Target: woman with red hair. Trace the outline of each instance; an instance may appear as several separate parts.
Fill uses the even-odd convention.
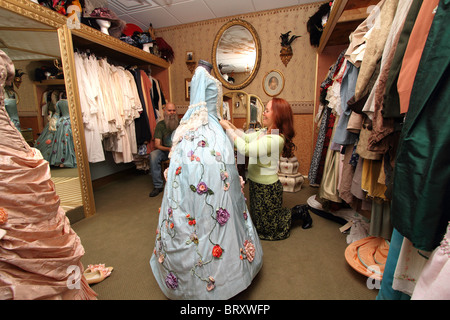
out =
[[[250,202],[250,213],[260,238],[266,240],[280,240],[289,237],[292,220],[301,219],[303,223],[302,227],[305,229],[311,227],[312,220],[307,210],[303,210],[303,206],[296,206],[291,209],[282,207],[283,197],[283,187],[278,178],[278,163],[280,156],[291,158],[295,147],[293,140],[295,132],[293,125],[293,113],[290,105],[286,100],[279,98],[274,98],[267,103],[263,116],[263,130],[246,134],[239,130],[227,120],[221,120],[221,124],[233,142],[239,153],[249,157],[248,171]]]

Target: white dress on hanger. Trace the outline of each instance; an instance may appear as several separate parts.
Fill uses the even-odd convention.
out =
[[[89,162],[93,163],[103,161],[105,160],[102,144],[102,138],[99,131],[96,114],[91,112],[96,110],[96,106],[95,93],[92,88],[88,74],[86,71],[85,64],[81,55],[75,53],[74,58],[76,69],[78,82],[81,108],[83,121],[85,132],[85,137],[88,159]]]

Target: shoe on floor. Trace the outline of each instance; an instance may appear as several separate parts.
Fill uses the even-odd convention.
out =
[[[152,192],[149,195],[149,197],[154,197],[156,196],[164,190],[163,188],[154,188]]]
[[[104,264],[98,264],[94,265],[88,265],[88,267],[83,273],[86,279],[88,284],[93,284],[98,283],[102,281],[112,273],[113,267],[107,267],[106,268]]]
[[[312,219],[309,213],[309,206],[306,204],[302,205],[297,205],[292,208],[292,217],[293,221],[300,220],[302,220],[302,227],[303,229],[307,229],[312,227]]]

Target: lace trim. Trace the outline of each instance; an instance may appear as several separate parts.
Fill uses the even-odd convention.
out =
[[[449,259],[450,257],[450,222],[447,227],[447,231],[446,234],[440,244],[440,249],[443,253],[444,254],[448,256]]]
[[[208,110],[205,101],[188,107],[191,109],[201,106],[198,110],[193,111],[189,118],[190,119],[180,121],[180,124],[176,130],[172,139],[172,145],[171,150],[169,154],[169,158],[171,158],[172,152],[178,143],[183,139],[184,135],[188,132],[197,130],[200,126],[208,124]]]

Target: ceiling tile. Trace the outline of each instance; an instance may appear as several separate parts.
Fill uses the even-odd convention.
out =
[[[232,16],[254,12],[286,7],[310,3],[323,2],[323,0],[108,0],[108,7],[124,20],[128,23],[134,23],[145,29],[150,22],[155,29],[176,25],[201,21],[211,19]]]
[[[108,7],[112,10],[118,15],[123,14],[132,14],[136,12],[139,12],[159,7],[159,5],[150,0],[108,0]]]
[[[225,1],[221,0],[208,0],[204,3],[213,11],[214,15],[218,18],[222,17],[238,15],[253,12],[254,8],[252,2],[247,0],[246,1],[240,0],[229,0]]]
[[[270,10],[271,9],[286,7],[297,5],[299,4],[299,0],[275,0],[277,1],[271,0],[252,0],[255,10],[256,11]]]
[[[171,6],[165,6],[164,9],[171,14],[178,20],[182,23],[188,23],[206,20],[216,18],[212,12],[205,3],[204,1],[200,0],[193,0],[191,1],[186,1],[170,5]]]

